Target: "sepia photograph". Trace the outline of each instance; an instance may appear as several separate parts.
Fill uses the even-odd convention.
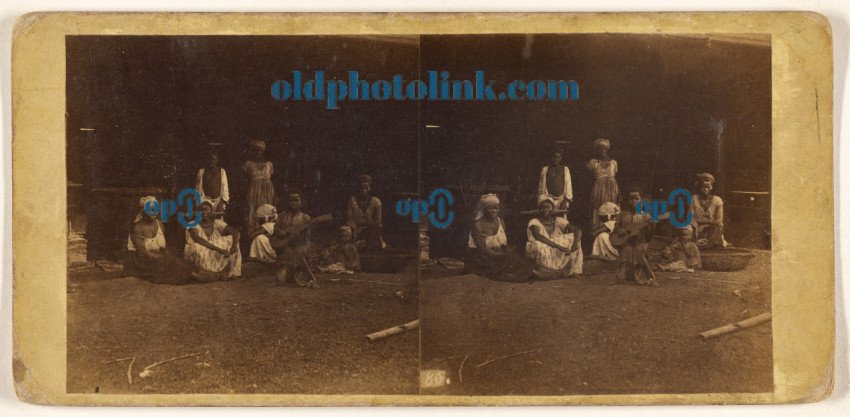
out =
[[[483,67],[495,86],[525,88],[526,100],[485,102],[422,102],[422,193],[439,186],[454,194],[456,219],[447,229],[429,229],[428,258],[422,265],[421,297],[423,394],[458,395],[541,395],[760,392],[773,391],[771,312],[771,37],[758,34],[654,35],[610,34],[507,34],[503,35],[438,35],[421,37],[421,68],[439,68],[458,75]]]
[[[832,39],[828,20],[814,13],[663,13],[398,14],[82,13],[26,14],[16,23],[13,45],[13,371],[17,398],[31,404],[127,406],[346,406],[779,404],[821,401],[832,393],[836,366],[832,158]]]
[[[316,101],[283,99],[269,90],[304,70],[346,74],[350,68],[370,79],[417,75],[418,37],[230,36],[68,36],[67,49],[68,312],[67,391],[71,393],[217,393],[418,394],[417,226],[409,220],[390,215],[394,201],[417,196],[418,107],[414,101],[353,102],[332,111]],[[308,97],[320,90],[305,77],[303,95]]]

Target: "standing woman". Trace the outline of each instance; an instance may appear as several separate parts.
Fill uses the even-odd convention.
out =
[[[535,268],[533,274],[542,279],[569,277],[582,274],[583,262],[583,256],[580,244],[581,240],[581,230],[567,221],[564,217],[558,217],[554,216],[555,202],[551,196],[543,195],[538,198],[539,215],[528,223],[527,232],[526,256],[535,261]]]
[[[617,182],[615,178],[618,168],[617,161],[610,158],[608,154],[610,147],[610,140],[599,138],[594,143],[594,148],[597,158],[591,159],[587,164],[587,168],[595,175],[595,181],[591,195],[591,210],[592,224],[594,228],[600,225],[600,221],[596,214],[601,206],[608,201],[617,205],[619,198],[619,190]]]
[[[266,147],[265,142],[260,140],[252,140],[249,145],[249,152],[251,159],[245,162],[242,167],[243,171],[249,176],[250,182],[248,186],[247,197],[248,212],[247,217],[247,230],[253,230],[257,227],[255,215],[256,210],[265,204],[274,205],[275,192],[271,179],[273,172],[273,166],[271,162],[266,160],[264,154]]]

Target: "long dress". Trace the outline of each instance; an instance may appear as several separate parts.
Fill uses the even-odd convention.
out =
[[[618,205],[619,189],[615,177],[618,169],[618,165],[616,160],[601,161],[597,159],[592,159],[588,162],[587,167],[594,175],[596,179],[590,197],[591,207],[592,223],[594,227],[600,225],[599,220],[596,215],[597,211],[602,204],[606,202],[611,202]]]
[[[277,253],[272,244],[269,238],[274,232],[275,226],[275,222],[267,222],[260,226],[265,230],[265,234],[257,235],[252,241],[249,251],[249,258],[257,260],[264,263],[277,263],[278,261]]]
[[[230,270],[228,274],[228,278],[241,276],[241,251],[239,250],[226,256],[201,245],[193,240],[188,228],[186,234],[186,244],[184,248],[184,258],[192,264],[196,270],[201,270],[211,272],[221,272],[230,264]],[[208,236],[206,232],[199,224],[194,227],[198,232],[199,236],[218,248],[224,249],[229,251],[233,243],[233,235],[223,236],[222,233],[227,225],[222,219],[214,219],[211,233]]]
[[[583,262],[583,256],[581,247],[577,250],[567,254],[557,249],[543,243],[537,240],[532,232],[532,227],[536,225],[543,236],[556,243],[568,248],[572,247],[575,237],[573,233],[564,233],[563,230],[568,224],[567,220],[561,217],[556,217],[554,231],[550,234],[540,220],[535,218],[530,221],[527,228],[527,233],[526,256],[534,260],[537,266],[544,267],[553,270],[562,270],[568,267],[568,275],[582,274]]]
[[[600,233],[595,237],[592,248],[592,255],[598,258],[611,261],[616,261],[618,258],[618,251],[610,241],[610,233],[615,227],[616,220],[610,220],[602,224],[607,227],[609,231]]]
[[[512,262],[512,258],[509,253],[505,252],[504,254],[495,256],[486,254],[479,249],[473,237],[473,233],[476,233],[474,225],[469,234],[467,245],[469,249],[469,266],[468,270],[473,273],[484,275],[489,275],[498,274],[505,271],[509,267]],[[507,237],[504,230],[503,221],[499,218],[499,227],[495,235],[483,235],[485,248],[500,251],[507,246]]]
[[[250,182],[247,193],[248,217],[248,230],[254,230],[257,226],[255,216],[256,209],[265,204],[269,204],[274,205],[274,200],[275,194],[273,185],[271,181],[271,177],[273,173],[273,166],[271,162],[267,161],[261,163],[251,160],[244,162],[242,169],[250,176]]]
[[[704,206],[701,204],[699,196],[694,196],[693,203],[694,221],[714,221],[719,224],[700,224],[697,228],[697,237],[706,239],[709,246],[716,246],[725,247],[727,244],[723,236],[723,219],[724,213],[723,200],[714,194],[709,200],[708,204]]]

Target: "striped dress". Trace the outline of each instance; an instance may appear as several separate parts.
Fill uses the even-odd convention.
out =
[[[208,248],[194,241],[188,229],[186,230],[186,244],[184,250],[184,259],[190,262],[196,270],[200,270],[212,272],[220,272],[224,270],[229,263],[231,268],[227,278],[241,276],[241,254],[239,250],[228,256],[223,255]],[[198,231],[199,236],[215,246],[227,250],[231,248],[233,241],[233,236],[223,236],[222,232],[228,226],[222,219],[215,219],[209,236],[206,232],[199,224],[193,228]]]

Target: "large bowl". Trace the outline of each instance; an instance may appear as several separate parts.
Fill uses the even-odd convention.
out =
[[[756,255],[749,250],[741,248],[729,248],[727,249],[713,249],[701,250],[701,257],[703,269],[710,271],[721,271],[725,272],[732,271],[739,271],[745,269],[751,262]]]

